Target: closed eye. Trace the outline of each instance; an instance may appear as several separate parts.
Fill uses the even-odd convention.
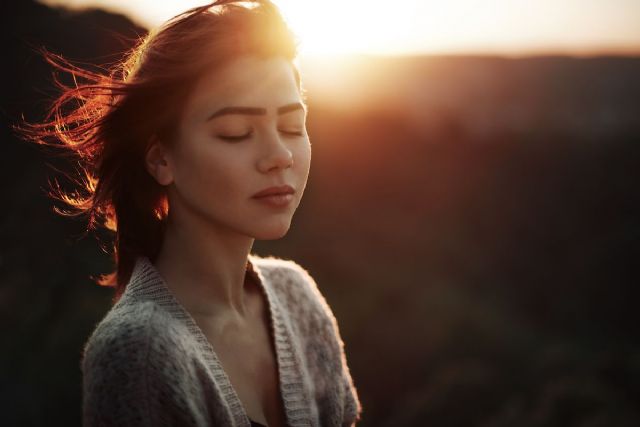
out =
[[[224,140],[231,141],[238,141],[243,140],[251,136],[252,134],[251,132],[244,135],[234,136],[218,135],[219,138]]]
[[[295,131],[291,132],[285,131],[281,131],[282,133],[290,135],[302,136],[303,134],[303,132],[301,131]]]
[[[218,135],[219,138],[224,140],[231,141],[240,141],[249,138],[252,134],[252,132],[249,132],[248,134],[235,136],[229,135]],[[302,136],[304,132],[300,131],[283,131],[281,130],[282,133],[287,135],[296,136]]]

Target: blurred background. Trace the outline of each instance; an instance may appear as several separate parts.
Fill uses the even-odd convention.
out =
[[[640,2],[634,0],[498,1],[297,1],[276,1],[303,42],[300,63],[309,101],[308,131],[314,148],[310,180],[289,234],[279,241],[256,241],[254,253],[293,259],[311,272],[338,319],[351,371],[364,408],[362,426],[640,426],[639,250],[640,223]],[[94,284],[89,277],[112,271],[112,263],[91,235],[83,236],[86,222],[56,216],[46,195],[48,181],[75,167],[44,150],[16,140],[8,127],[22,116],[31,121],[42,119],[56,93],[51,70],[31,48],[41,46],[87,68],[113,63],[147,29],[202,1],[5,1],[0,19],[4,42],[0,112],[2,193],[7,203],[0,213],[0,325],[4,343],[0,358],[0,398],[4,426],[80,425],[81,375],[79,363],[83,343],[109,308],[112,291]]]

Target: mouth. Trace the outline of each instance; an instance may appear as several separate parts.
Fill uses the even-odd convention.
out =
[[[286,185],[280,186],[275,186],[264,189],[257,193],[252,196],[254,198],[259,198],[277,196],[283,196],[292,195],[295,191],[292,186]]]
[[[283,209],[293,202],[294,198],[294,188],[288,185],[281,186],[276,186],[267,188],[255,194],[252,198],[260,203],[264,206],[267,206],[271,208]]]

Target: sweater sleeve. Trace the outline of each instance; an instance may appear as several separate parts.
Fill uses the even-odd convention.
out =
[[[176,353],[177,343],[172,341],[170,331],[163,330],[162,317],[158,313],[161,309],[153,304],[146,304],[133,314],[121,313],[98,326],[86,344],[82,361],[83,381],[83,407],[82,414],[84,427],[135,426],[203,426],[208,425],[190,397],[189,381],[185,380],[185,364]]]
[[[342,406],[343,410],[341,425],[343,427],[351,427],[361,420],[362,406],[348,366],[344,342],[341,336],[337,320],[326,299],[320,291],[314,279],[305,269],[295,262],[291,262],[292,267],[296,270],[303,283],[306,284],[307,290],[312,295],[312,299],[321,307],[320,311],[326,335],[329,339],[334,361],[334,366],[337,366],[337,373],[343,398]]]

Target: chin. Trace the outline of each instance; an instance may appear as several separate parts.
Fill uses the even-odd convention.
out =
[[[254,231],[253,237],[258,240],[274,240],[279,239],[283,237],[289,232],[290,224],[281,224],[279,225],[270,227],[266,226]]]

